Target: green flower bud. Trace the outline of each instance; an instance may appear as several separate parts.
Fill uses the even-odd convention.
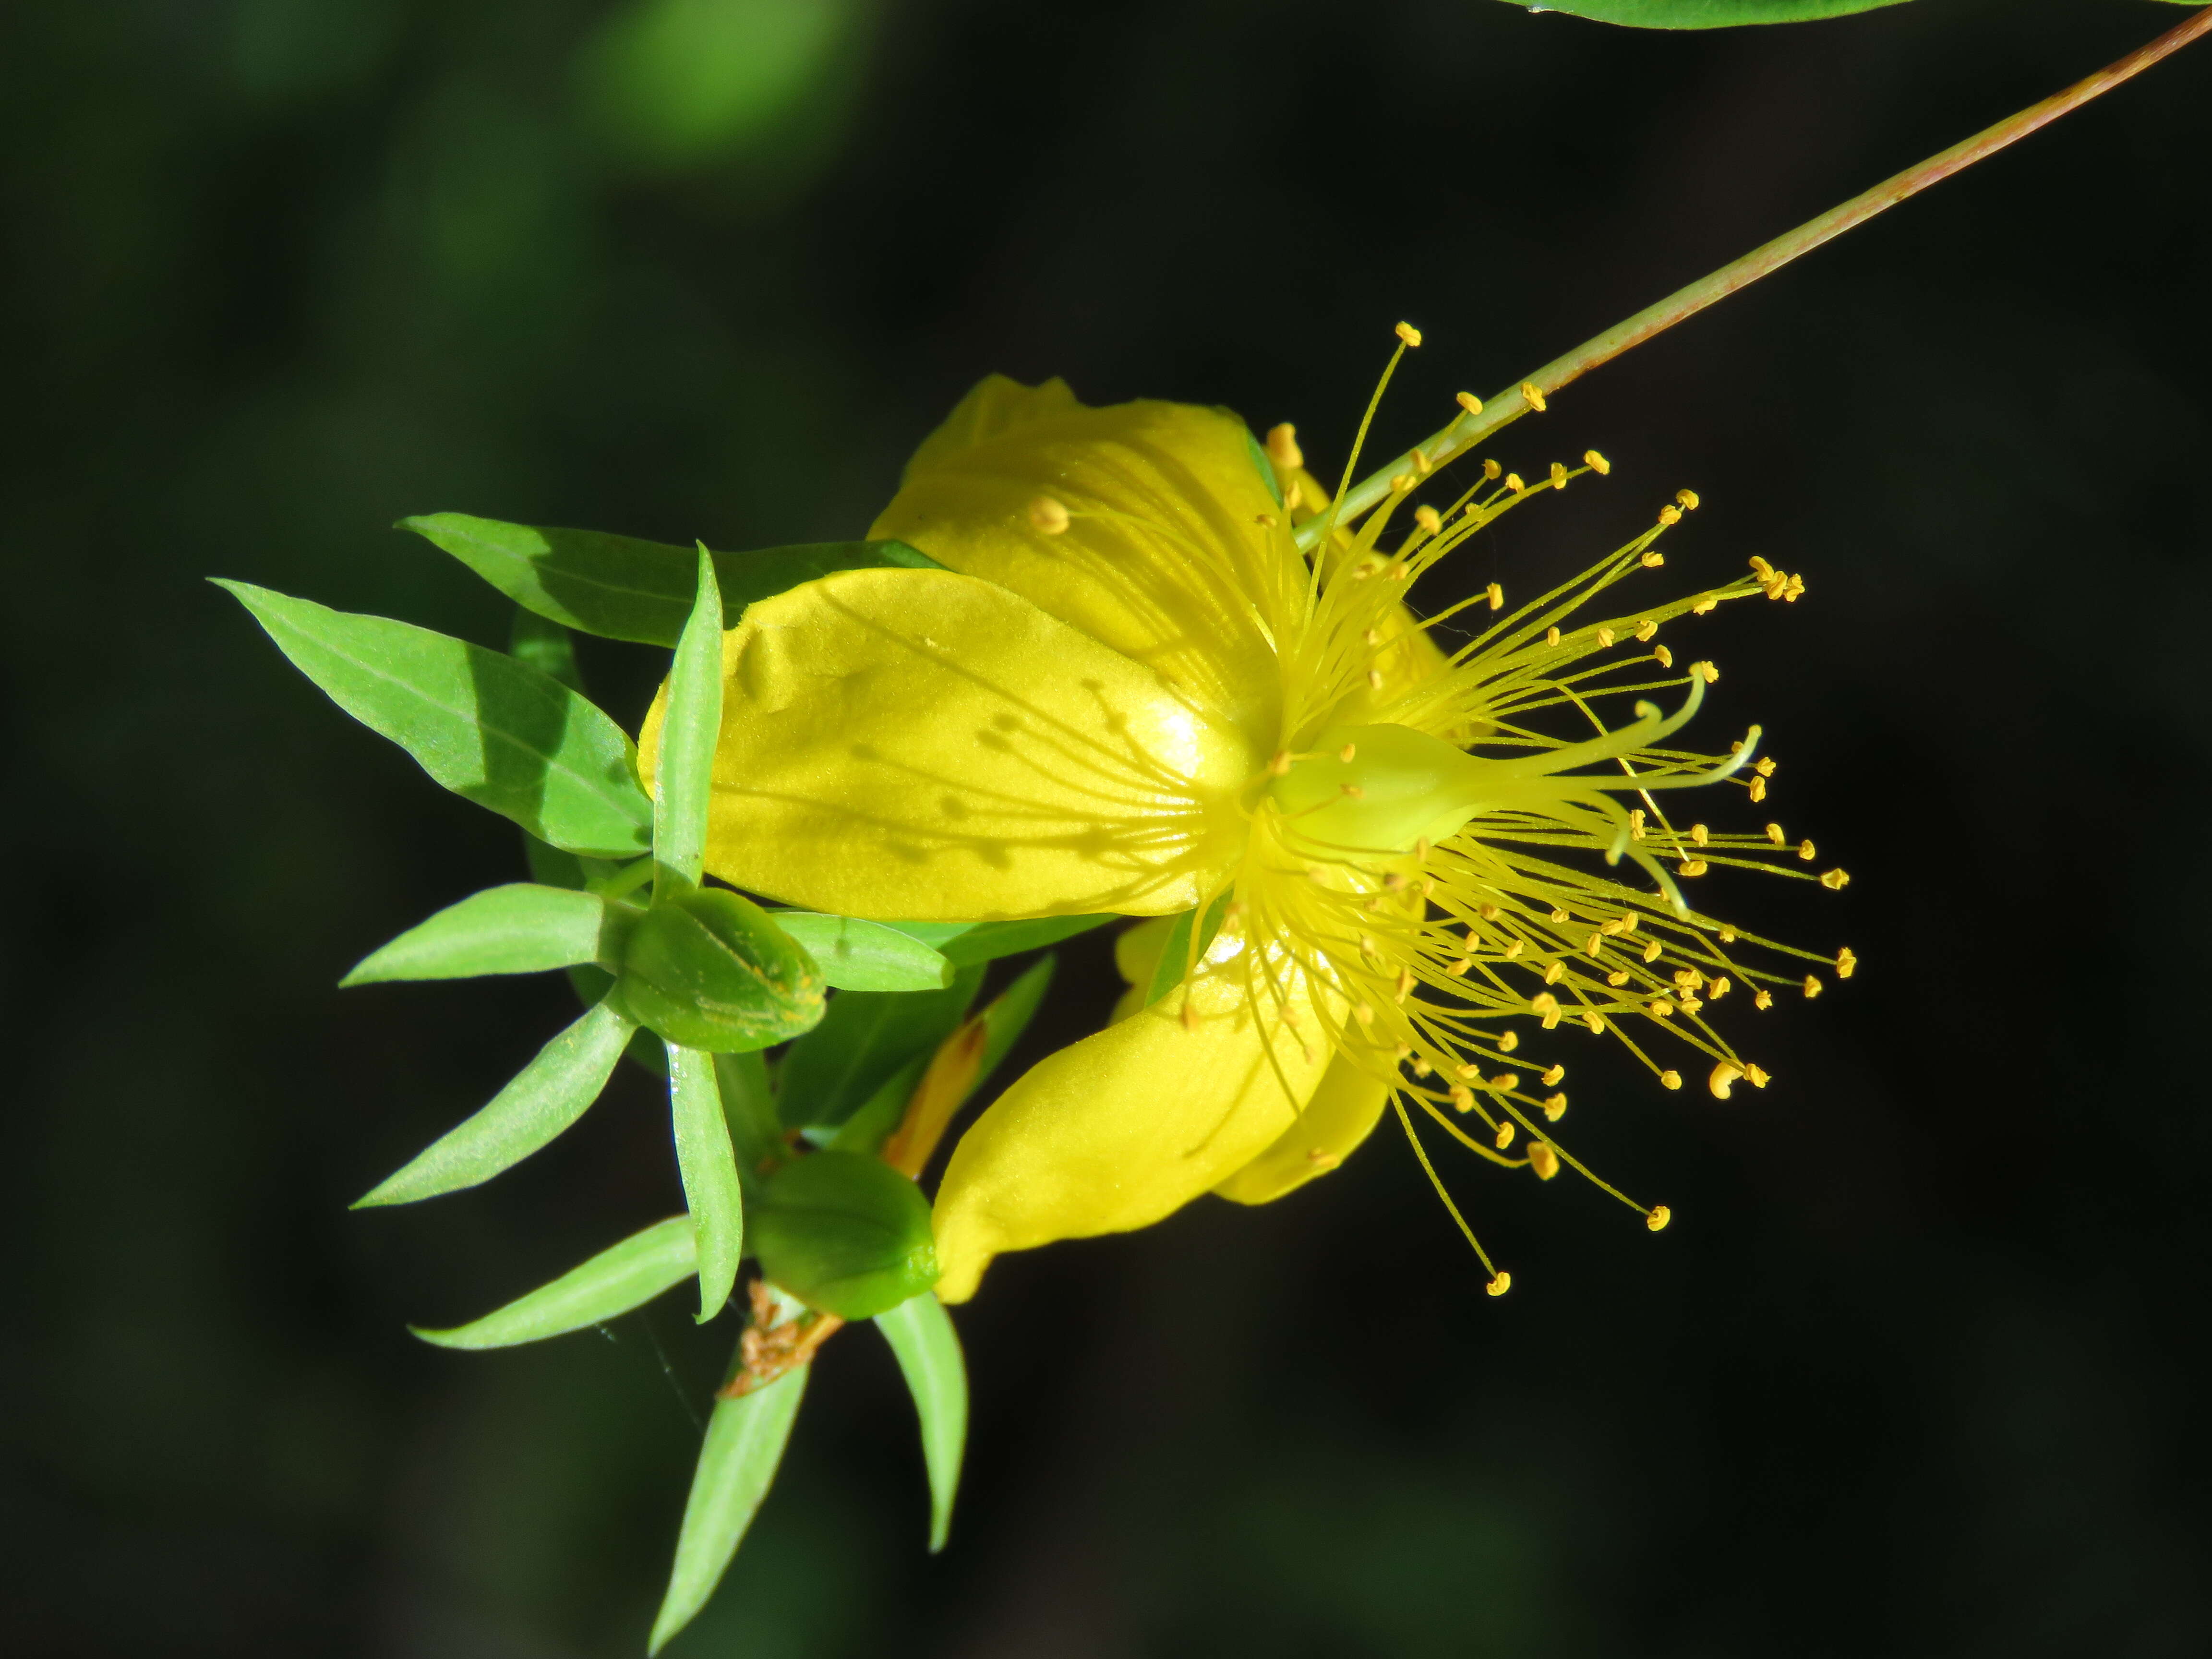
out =
[[[822,975],[806,952],[781,931],[758,907],[726,889],[693,888],[658,898],[633,927],[625,946],[618,994],[631,1015],[669,1042],[709,1052],[731,1053],[759,1049],[813,1028],[824,1014]]]
[[[813,1308],[855,1321],[883,1313],[931,1287],[939,1276],[929,1205],[914,1182],[872,1157],[850,1152],[823,1150],[787,1164],[768,1181],[761,1202],[748,1217],[749,1243],[769,1281]]]

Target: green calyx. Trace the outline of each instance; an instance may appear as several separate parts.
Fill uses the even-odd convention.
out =
[[[624,949],[617,995],[629,1015],[672,1043],[711,1053],[738,1053],[763,1048],[812,1029],[824,1012],[822,976],[804,950],[779,929],[763,910],[736,894],[721,889],[687,887],[659,896],[631,928]]]
[[[854,1320],[878,1316],[928,1289],[939,1276],[929,1206],[915,1182],[876,1158],[855,1152],[823,1150],[791,1162],[772,1176],[750,1221],[749,1245],[769,1282],[816,1310]]]

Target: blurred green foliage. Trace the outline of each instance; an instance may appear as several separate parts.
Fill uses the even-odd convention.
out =
[[[501,645],[511,607],[393,520],[445,509],[738,549],[860,535],[915,441],[980,374],[1066,374],[1086,398],[1166,395],[1299,422],[1308,453],[1334,465],[1401,315],[1428,331],[1381,420],[1393,441],[1856,189],[2120,55],[2175,13],[2065,0],[1942,0],[1802,28],[1647,36],[1498,5],[1322,0],[965,1],[859,9],[743,118],[668,94],[698,148],[647,149],[605,123],[653,13],[574,0],[117,0],[0,9],[0,276],[12,932],[1,973],[19,1044],[6,1126],[11,1360],[0,1372],[9,1655],[634,1655],[650,1621],[725,1334],[671,1307],[514,1353],[451,1355],[405,1334],[491,1309],[677,1207],[660,1088],[630,1067],[570,1135],[475,1194],[369,1216],[343,1206],[500,1086],[574,1011],[556,978],[334,991],[366,951],[466,892],[520,877],[514,837],[301,684],[203,575],[219,573]],[[1718,720],[1765,720],[1782,760],[1773,811],[1849,863],[1852,987],[1760,1031],[1778,1086],[1748,1104],[1662,1100],[1594,1060],[1577,1066],[1576,1146],[1678,1217],[1656,1242],[1594,1199],[1454,1174],[1516,1289],[1488,1301],[1409,1160],[1386,1139],[1291,1200],[1006,1261],[962,1323],[976,1388],[969,1468],[951,1547],[928,1559],[912,1413],[884,1345],[842,1336],[827,1350],[785,1469],[724,1590],[671,1654],[1498,1654],[2183,1656],[2208,1645],[2204,1285],[2200,963],[2185,934],[2212,894],[2187,849],[2212,799],[2201,621],[2212,600],[2212,508],[2195,481],[2212,437],[2208,64],[2192,54],[1576,387],[1501,453],[1517,465],[1597,443],[1617,469],[1469,565],[1470,582],[1569,568],[1685,483],[1707,501],[1674,562],[1726,573],[1758,551],[1809,575],[1808,600],[1725,634]],[[1103,1014],[1115,989],[1105,930],[1064,945],[1061,988],[1001,1076]],[[634,726],[659,668],[653,652],[584,642],[593,696]]]

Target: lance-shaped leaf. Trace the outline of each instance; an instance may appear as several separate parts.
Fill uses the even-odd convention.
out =
[[[422,535],[526,609],[553,622],[602,636],[665,647],[675,646],[693,606],[696,592],[695,553],[689,548],[596,532],[526,526],[451,512],[403,518],[397,526]],[[839,570],[888,566],[919,568],[942,568],[926,555],[899,542],[882,541],[811,544],[713,555],[724,602],[732,615],[752,603]]]
[[[435,781],[472,801],[505,815],[539,838],[572,852],[618,858],[647,849],[653,809],[636,781],[630,741],[609,716],[548,676],[502,653],[392,619],[343,612],[245,583],[217,581],[246,605],[289,659],[349,714],[407,750]]]
[[[695,887],[702,878],[714,761],[722,706],[722,608],[713,563],[703,545],[698,550],[695,566],[696,599],[676,648],[656,773],[653,829],[657,892],[672,878]]]
[[[1557,11],[1596,21],[1655,29],[1699,29],[1813,21],[1864,12],[1905,3],[1902,0],[1544,0],[1543,5],[1528,9]],[[1526,6],[1526,0],[1513,0],[1514,3]]]
[[[916,1407],[932,1503],[929,1549],[933,1553],[942,1549],[946,1540],[963,1460],[968,1416],[968,1385],[962,1348],[951,1318],[932,1292],[924,1292],[875,1317],[874,1322],[890,1346]]]
[[[694,1226],[701,1300],[700,1323],[713,1318],[728,1300],[743,1254],[744,1218],[742,1193],[730,1132],[724,1117],[713,1054],[672,1044],[667,1049],[675,1146],[687,1206]]]
[[[982,923],[969,927],[938,947],[956,966],[981,963],[1055,944],[1068,938],[1121,919],[1111,914],[1054,917],[1024,921]]]
[[[478,892],[434,915],[368,956],[339,982],[344,987],[382,981],[445,979],[532,972],[618,959],[623,927],[633,914],[591,893],[535,884],[511,884]]]
[[[842,989],[893,993],[940,989],[951,984],[956,969],[943,954],[899,928],[877,922],[806,912],[770,911],[775,924],[811,955],[828,986]]]
[[[811,1367],[800,1364],[766,1386],[736,1398],[718,1400],[706,1433],[684,1511],[668,1588],[651,1632],[648,1652],[654,1655],[697,1614],[711,1596],[771,1484],[790,1433]]]
[[[568,1273],[468,1324],[446,1329],[410,1328],[415,1335],[434,1345],[454,1349],[483,1350],[540,1340],[596,1325],[638,1308],[692,1274],[696,1267],[694,1227],[689,1216],[678,1216],[657,1224],[598,1254]]]
[[[556,1036],[489,1103],[358,1201],[354,1208],[416,1201],[481,1184],[543,1147],[576,1121],[599,1095],[635,1024],[607,1001],[601,1001]]]
[[[953,1114],[987,1081],[1026,1028],[1054,975],[1056,958],[1048,955],[1037,961],[973,1019],[981,1028],[981,1042],[968,1050],[969,1064],[939,1070],[931,1055],[918,1056],[896,1074],[842,1123],[829,1143],[833,1150],[879,1153],[906,1169],[905,1158],[921,1153],[923,1139],[932,1149]],[[884,1143],[904,1120],[910,1123],[914,1141],[902,1140],[896,1157]],[[948,1091],[944,1098],[917,1099],[915,1092],[927,1072],[933,1090],[943,1085]],[[945,1041],[948,1048],[961,1041],[958,1032]],[[926,1156],[914,1168],[926,1167]]]
[[[1214,941],[1224,917],[1230,896],[1225,891],[1208,908],[1194,949],[1192,936],[1196,908],[1176,915],[1147,989],[1146,1006],[1157,1001],[1182,982],[1193,962],[1202,958]]]

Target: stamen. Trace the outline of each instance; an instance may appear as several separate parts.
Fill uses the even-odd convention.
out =
[[[1483,410],[1483,402],[1472,392],[1462,392],[1456,394],[1455,401],[1465,412],[1471,416],[1479,416]]]
[[[1269,459],[1277,467],[1287,471],[1303,468],[1305,459],[1297,441],[1295,427],[1286,421],[1272,428],[1267,434],[1265,449]]]
[[[1423,337],[1420,331],[1408,322],[1401,321],[1395,325],[1395,332],[1397,337],[1408,348],[1417,349],[1421,345]]]
[[[1611,470],[1611,462],[1600,453],[1593,449],[1585,452],[1583,459],[1586,465],[1601,476],[1608,475]]]
[[[1655,1206],[1645,1216],[1645,1224],[1648,1229],[1654,1233],[1665,1230],[1671,1220],[1671,1211],[1666,1205]]]
[[[1026,514],[1031,525],[1044,534],[1055,536],[1065,532],[1071,522],[1070,514],[1066,506],[1055,499],[1047,496],[1039,496],[1030,501]]]
[[[1523,382],[1519,388],[1521,395],[1531,408],[1538,412],[1544,412],[1547,406],[1544,393],[1531,382]]]

